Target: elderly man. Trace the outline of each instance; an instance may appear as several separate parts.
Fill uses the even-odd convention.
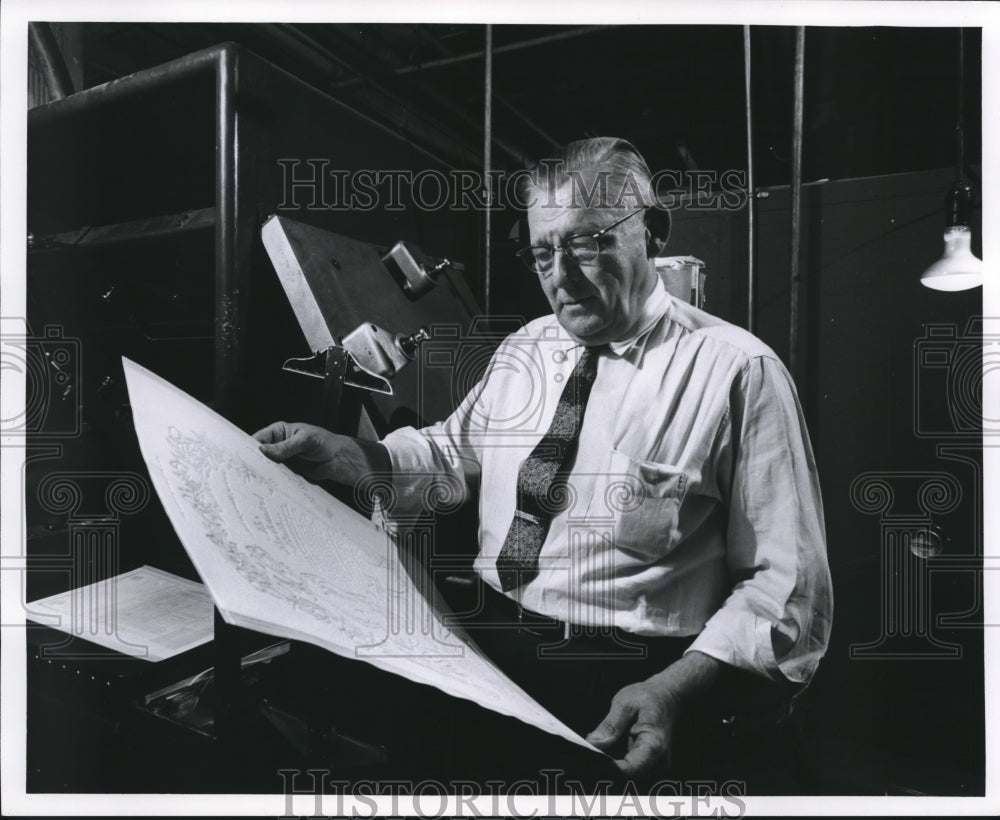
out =
[[[675,725],[724,672],[789,685],[808,683],[827,646],[832,608],[820,493],[815,464],[793,384],[775,353],[748,333],[667,295],[652,263],[662,246],[647,164],[632,145],[621,139],[599,138],[571,143],[557,162],[547,161],[530,177],[525,196],[531,246],[520,251],[554,311],[530,323],[502,343],[480,383],[448,420],[424,429],[395,430],[380,443],[355,441],[306,425],[277,423],[256,434],[264,453],[315,478],[353,484],[372,472],[392,474],[400,511],[420,505],[435,474],[448,477],[465,494],[479,494],[479,549],[474,566],[483,582],[486,616],[512,628],[481,632],[487,649],[525,688],[600,747],[614,753],[626,774],[649,774],[670,757]]]

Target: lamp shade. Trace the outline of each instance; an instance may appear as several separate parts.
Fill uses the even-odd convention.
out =
[[[956,291],[974,288],[983,284],[983,262],[971,252],[971,230],[964,226],[954,226],[946,229],[944,235],[944,252],[942,257],[925,270],[921,277],[921,283],[925,286],[936,290],[949,291]]]
[[[934,290],[956,291],[969,289],[983,285],[983,262],[971,252],[971,224],[973,193],[971,185],[966,180],[958,180],[949,193],[946,205],[946,226],[944,234],[944,252],[942,257],[925,270],[921,277],[921,284]]]

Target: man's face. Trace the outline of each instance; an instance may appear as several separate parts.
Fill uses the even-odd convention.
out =
[[[656,275],[646,256],[646,232],[641,212],[599,237],[599,256],[592,263],[578,264],[562,251],[557,252],[548,276],[539,275],[539,281],[557,319],[573,338],[586,345],[599,345],[626,338],[635,330],[645,301],[653,287]],[[537,204],[528,210],[528,223],[532,245],[560,246],[572,235],[596,233],[635,209],[630,198],[620,207],[585,207],[572,203],[572,186],[568,184],[557,190],[555,201],[561,207],[552,207],[552,199],[539,194]],[[584,184],[592,185],[592,178]]]

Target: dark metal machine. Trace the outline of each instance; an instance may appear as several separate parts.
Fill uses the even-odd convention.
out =
[[[376,245],[326,231],[280,216],[271,216],[263,225],[260,237],[313,357],[288,358],[283,367],[290,371],[323,378],[326,398],[322,417],[327,425],[372,438],[398,425],[400,419],[419,422],[438,420],[448,415],[457,403],[450,368],[408,367],[418,359],[418,346],[440,335],[455,341],[465,336],[477,310],[475,299],[459,272],[465,268],[449,260],[430,257],[413,243],[398,241],[388,251]],[[364,391],[366,402],[358,425],[349,424],[347,430],[330,415],[339,413],[343,420],[341,384]]]

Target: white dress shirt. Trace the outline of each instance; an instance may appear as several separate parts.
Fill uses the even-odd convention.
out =
[[[826,557],[824,523],[816,466],[792,380],[775,353],[751,334],[667,295],[660,281],[645,304],[638,333],[601,353],[563,503],[553,518],[539,558],[540,574],[524,586],[506,593],[527,609],[568,622],[594,626],[612,625],[642,635],[697,636],[690,649],[776,680],[808,681],[827,647],[832,615],[832,594]],[[474,566],[485,582],[500,591],[495,563],[514,515],[518,467],[547,431],[563,388],[582,350],[550,315],[531,322],[499,345],[482,380],[447,420],[421,430],[402,428],[383,439],[391,458],[397,495],[391,515],[408,514],[447,495],[433,476],[445,476],[461,498],[479,491],[479,553]]]

